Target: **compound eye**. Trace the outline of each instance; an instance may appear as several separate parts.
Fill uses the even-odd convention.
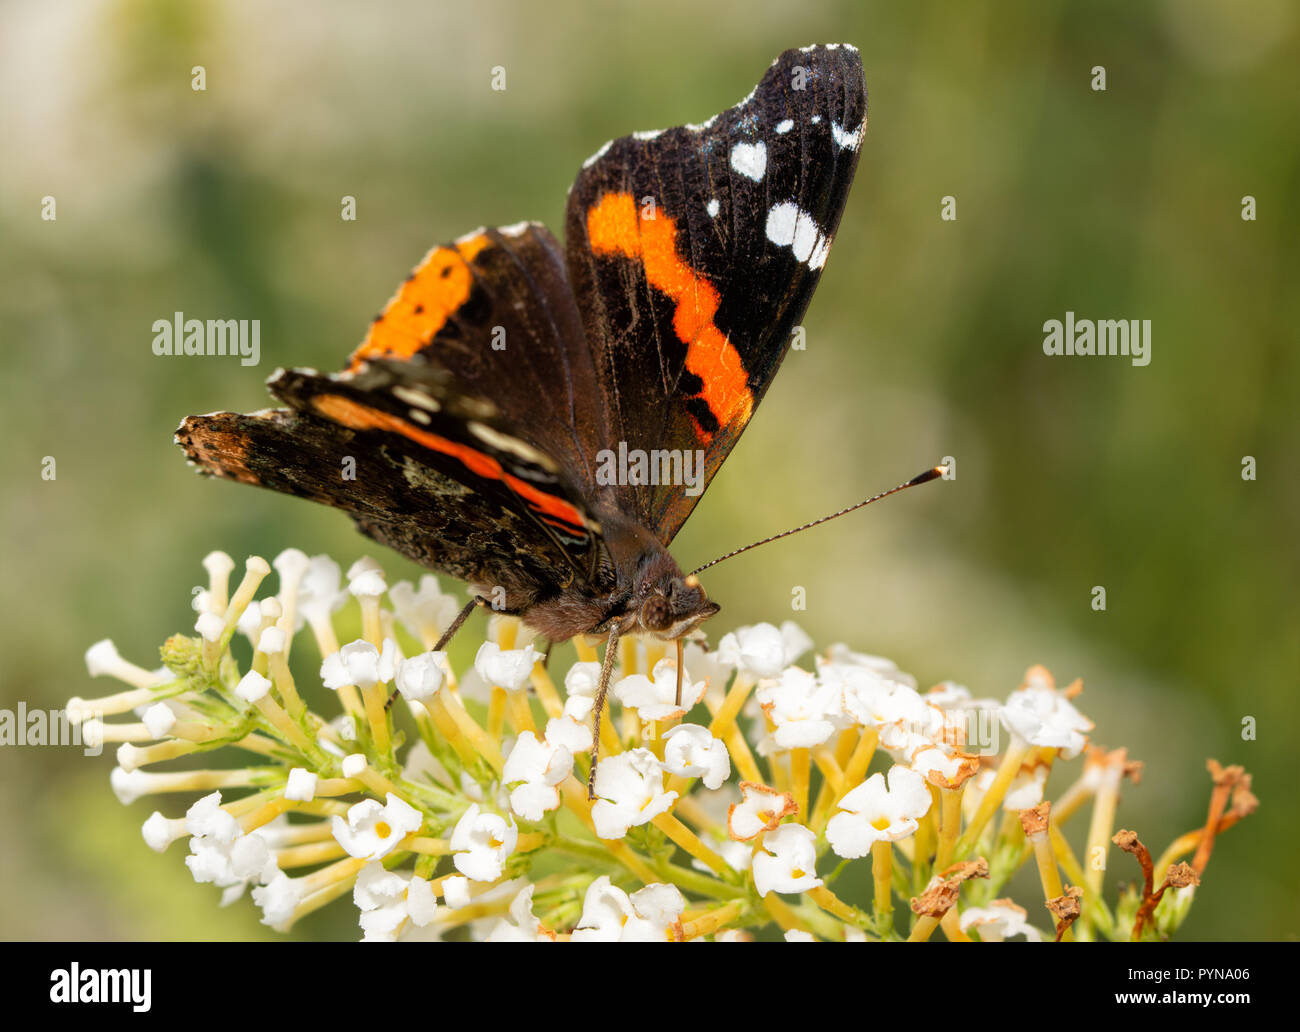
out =
[[[661,632],[670,628],[673,623],[673,616],[672,609],[667,599],[662,595],[653,595],[646,600],[641,609],[640,616],[640,621],[643,627],[650,631]]]

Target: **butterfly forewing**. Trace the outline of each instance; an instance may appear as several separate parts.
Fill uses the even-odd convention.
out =
[[[777,59],[749,98],[703,123],[614,140],[585,163],[569,196],[566,227],[568,264],[613,435],[603,446],[647,453],[702,454],[706,486],[748,423],[789,347],[791,330],[803,316],[826,260],[856,166],[867,110],[860,56],[851,46],[829,46],[787,51]],[[703,493],[661,482],[618,484],[621,504],[669,543]]]
[[[446,371],[466,396],[490,400],[499,415],[510,423],[512,433],[554,458],[566,475],[581,482],[591,482],[595,472],[587,467],[592,443],[607,437],[591,353],[585,344],[581,319],[567,280],[562,250],[552,234],[539,223],[527,222],[496,229],[482,229],[432,250],[396,292],[349,361],[354,372],[377,359],[398,360],[418,356],[430,366]]]

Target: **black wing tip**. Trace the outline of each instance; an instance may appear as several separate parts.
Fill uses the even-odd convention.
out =
[[[861,53],[855,45],[846,43],[829,43],[825,44],[813,44],[788,49],[772,62],[774,71],[812,62],[861,69],[862,65]]]
[[[809,68],[815,76],[825,75],[837,90],[844,90],[844,116],[856,122],[866,120],[867,92],[861,54],[852,44],[815,44],[786,50],[774,61],[755,91],[761,93],[776,89],[785,95],[787,85],[796,68]]]
[[[824,53],[829,54],[837,54],[850,60],[856,59],[860,60],[860,52],[855,45],[847,43],[815,43],[799,47],[791,48],[783,52],[779,61],[792,55],[803,54],[803,55]]]

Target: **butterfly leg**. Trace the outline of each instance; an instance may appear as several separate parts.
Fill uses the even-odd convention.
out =
[[[476,596],[467,603],[440,638],[431,651],[437,652],[443,650],[478,605],[488,605],[487,600],[481,596]],[[390,695],[385,706],[386,710],[391,708],[399,693],[395,688]]]
[[[601,720],[615,660],[620,631],[616,623],[609,633],[599,682],[595,698],[592,755],[592,761],[588,781],[588,800],[595,800],[594,787],[599,757]]]

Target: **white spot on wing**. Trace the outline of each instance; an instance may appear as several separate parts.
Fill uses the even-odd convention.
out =
[[[426,425],[431,424],[431,418],[428,413],[420,409],[412,409],[408,410],[409,417],[416,422]]]
[[[808,264],[811,269],[820,269],[824,264],[830,247],[830,238],[823,234],[814,217],[801,209],[793,202],[787,201],[773,205],[769,211],[766,223],[766,235],[769,241],[780,247],[790,247],[797,261]]]
[[[401,385],[395,385],[390,388],[393,395],[409,405],[435,412],[440,411],[440,404],[433,398],[423,391]]]
[[[836,123],[831,123],[832,136],[837,146],[851,150],[857,150],[861,144],[865,123],[861,124],[853,131],[848,131]]]
[[[765,142],[760,141],[753,144],[743,142],[735,144],[731,150],[730,161],[732,168],[739,173],[755,181],[760,181],[765,174],[767,157]]]
[[[805,212],[800,211],[796,219],[791,247],[796,259],[802,262],[806,262],[812,254],[820,237],[818,227],[814,219]]]
[[[766,235],[771,242],[779,246],[788,246],[793,242],[795,221],[799,213],[797,205],[792,202],[783,202],[775,205],[769,210],[766,226]]]
[[[485,233],[486,227],[480,226],[474,230],[455,239],[454,243],[459,244],[465,243]]]
[[[531,223],[527,221],[523,221],[506,226],[500,227],[499,232],[503,235],[510,237],[518,237],[526,233]]]
[[[829,252],[831,242],[831,238],[826,236],[821,236],[812,253],[808,260],[809,267],[814,270],[820,270],[824,265]]]
[[[715,114],[703,123],[696,124],[688,123],[684,128],[693,132],[700,132],[709,129],[716,121],[719,116]]]
[[[649,141],[655,139],[665,131],[661,130],[639,131],[632,133],[634,139],[641,141]]]
[[[612,145],[613,140],[609,140],[604,144],[593,154],[583,161],[583,168],[588,168],[605,155]]]
[[[510,453],[551,473],[558,471],[556,465],[548,456],[515,437],[502,433],[483,423],[471,419],[466,425],[468,430],[485,443],[502,451]]]
[[[706,206],[706,210],[709,216],[712,218],[717,216],[720,210],[720,202],[715,198],[708,200]]]
[[[794,124],[793,120],[789,119],[785,119],[777,124],[775,127],[775,132],[779,134],[784,134],[789,132],[793,128]]]
[[[810,119],[810,124],[819,124],[823,118],[818,114],[814,114]]]

